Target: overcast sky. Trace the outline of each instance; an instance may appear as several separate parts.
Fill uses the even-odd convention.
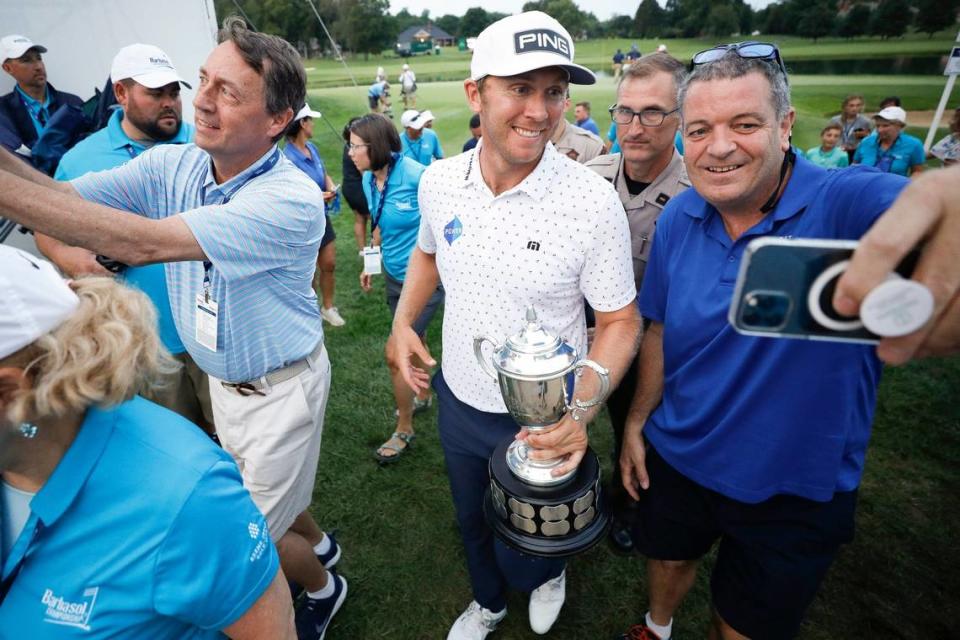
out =
[[[391,12],[395,14],[405,7],[413,15],[420,15],[424,9],[429,9],[431,17],[437,18],[446,14],[461,16],[471,7],[481,6],[487,10],[510,14],[518,10],[525,0],[442,0],[390,0]],[[581,9],[588,10],[595,14],[599,20],[606,20],[615,15],[633,15],[640,4],[639,0],[632,0],[628,2],[613,0],[573,0]],[[746,0],[755,10],[770,4],[772,0]],[[666,0],[658,0],[662,7]]]

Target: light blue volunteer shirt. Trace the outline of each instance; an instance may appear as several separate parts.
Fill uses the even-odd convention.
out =
[[[90,172],[111,169],[125,164],[148,148],[140,142],[132,139],[125,133],[121,125],[124,113],[121,109],[115,109],[106,126],[78,143],[62,157],[54,176],[56,180],[69,181]],[[124,281],[147,294],[157,310],[159,334],[164,347],[172,354],[180,354],[186,350],[177,332],[173,318],[163,264],[129,266],[120,273]],[[192,141],[195,129],[187,123],[182,123],[177,135],[170,140],[157,144],[184,144]]]
[[[740,335],[728,324],[727,317],[744,248],[756,237],[858,239],[892,203],[908,181],[862,167],[830,172],[799,158],[777,207],[735,241],[731,240],[717,211],[692,188],[670,200],[657,222],[652,250],[639,299],[642,317],[663,324],[663,399],[647,421],[643,433],[668,463],[692,481],[741,502],[757,503],[781,493],[820,501],[830,500],[837,491],[851,491],[859,486],[872,423],[881,365],[874,346]]]
[[[112,409],[89,409],[75,441],[30,504],[31,513],[10,554],[3,559],[2,575],[5,580],[20,568],[0,609],[1,638],[40,640],[131,638],[155,640],[213,639],[226,637],[217,630],[236,622],[265,591],[278,571],[279,561],[265,522],[245,489],[235,463],[190,422],[140,397]]]
[[[420,221],[418,191],[420,179],[425,169],[423,165],[407,157],[394,154],[396,162],[389,174],[386,185],[386,195],[381,209],[381,194],[374,184],[374,175],[370,170],[363,173],[362,184],[371,216],[372,224],[376,223],[380,229],[383,266],[387,273],[397,281],[404,281],[410,255],[416,244]]]
[[[82,198],[156,219],[180,214],[213,266],[209,271],[211,299],[219,303],[217,352],[197,342],[195,320],[197,295],[204,292],[205,264],[197,261],[165,263],[170,302],[177,330],[189,354],[204,372],[227,382],[247,382],[308,356],[323,338],[317,298],[312,286],[316,257],[325,226],[320,189],[274,147],[240,174],[219,186],[215,183],[210,156],[193,144],[156,146],[125,165],[108,172],[88,174],[71,182]],[[253,175],[277,153],[276,165],[258,177]]]
[[[435,159],[440,159],[444,158],[437,134],[429,128],[425,127],[421,130],[421,136],[416,140],[410,140],[405,129],[400,135],[403,155],[425,166],[429,166]]]
[[[879,136],[875,133],[863,139],[858,146],[853,159],[854,164],[862,164],[866,166],[876,167],[882,171],[899,175],[909,177],[912,167],[925,164],[926,157],[922,142],[914,136],[901,132],[889,149],[885,150],[880,148]]]

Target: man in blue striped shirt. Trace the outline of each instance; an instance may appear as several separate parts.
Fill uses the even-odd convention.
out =
[[[222,444],[238,463],[244,482],[267,521],[286,576],[305,588],[307,596],[296,617],[299,638],[320,638],[346,596],[346,580],[325,570],[340,558],[339,545],[320,530],[309,514],[331,372],[311,277],[325,222],[319,188],[277,151],[276,142],[305,100],[305,72],[293,47],[277,37],[248,31],[240,19],[226,20],[220,43],[201,68],[196,99],[196,145],[158,145],[118,168],[59,184],[24,166],[9,153],[0,153],[0,207],[10,218],[60,240],[133,265],[165,262],[170,302],[178,332],[194,360],[208,374],[215,419]]]

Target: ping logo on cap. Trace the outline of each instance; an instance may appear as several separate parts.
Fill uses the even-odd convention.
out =
[[[559,54],[570,60],[572,59],[570,42],[567,38],[552,30],[546,29],[535,29],[514,33],[515,54],[543,51]]]

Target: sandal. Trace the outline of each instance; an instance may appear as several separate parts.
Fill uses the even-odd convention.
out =
[[[411,447],[416,435],[412,433],[394,432],[389,439],[374,452],[374,457],[378,460],[381,465],[388,464],[396,461]],[[402,447],[390,443],[394,440],[398,440],[404,443]],[[387,456],[381,453],[384,450],[396,452]]]

